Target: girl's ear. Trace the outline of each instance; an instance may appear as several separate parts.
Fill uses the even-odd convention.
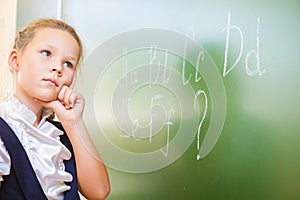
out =
[[[18,71],[19,69],[18,63],[18,59],[17,50],[13,49],[10,53],[8,58],[8,62],[10,70],[13,71]]]

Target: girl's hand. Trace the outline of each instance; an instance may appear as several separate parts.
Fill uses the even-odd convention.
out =
[[[74,151],[74,155],[76,162],[76,166],[79,190],[87,199],[105,199],[110,191],[110,187],[109,178],[106,167],[101,158],[88,133],[88,131],[82,118],[83,111],[84,107],[84,98],[79,94],[68,87],[67,86],[63,86],[56,100],[48,102],[44,102],[39,100],[35,100],[38,102],[44,107],[52,109],[55,113],[62,124],[72,144]]]
[[[82,96],[78,93],[67,86],[63,86],[58,95],[58,99],[50,102],[45,102],[37,100],[35,100],[39,102],[43,105],[41,106],[52,109],[57,116],[61,123],[65,125],[76,125],[73,123],[75,123],[82,118],[84,107],[85,102],[83,96]]]

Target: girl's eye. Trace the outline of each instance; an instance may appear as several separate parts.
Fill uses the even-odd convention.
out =
[[[73,69],[74,65],[70,62],[64,62],[64,64],[63,65],[71,69]]]
[[[51,56],[51,52],[48,50],[42,50],[40,53],[44,56],[48,56],[46,57]]]

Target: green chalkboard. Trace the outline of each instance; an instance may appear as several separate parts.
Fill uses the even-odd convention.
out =
[[[300,103],[300,67],[299,63],[300,29],[300,2],[295,0],[263,1],[239,1],[235,0],[221,1],[207,1],[197,0],[181,1],[159,0],[145,1],[129,0],[79,1],[63,0],[61,17],[77,28],[86,47],[85,61],[78,79],[77,89],[84,94],[87,102],[85,116],[90,133],[109,169],[112,190],[108,200],[171,199],[187,199],[230,200],[275,199],[295,200],[300,199]],[[45,13],[43,5],[29,6],[27,1],[18,1],[18,27],[33,19],[44,16],[57,16],[56,10]],[[33,5],[35,1],[28,1]]]

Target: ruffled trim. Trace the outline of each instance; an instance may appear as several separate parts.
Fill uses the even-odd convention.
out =
[[[3,177],[2,176],[8,175],[10,172],[10,166],[11,164],[9,155],[5,147],[3,142],[2,141],[0,136],[0,182],[3,181]],[[1,182],[0,184],[1,186]]]
[[[6,102],[2,103],[2,118],[11,126],[24,148],[41,185],[45,193],[49,199],[60,199],[65,191],[71,188],[63,182],[71,182],[73,178],[71,174],[65,171],[65,167],[63,161],[71,159],[71,153],[60,141],[60,135],[65,134],[45,119],[53,113],[50,109],[45,109],[40,123],[37,128],[33,126],[36,119],[35,114],[24,105],[19,102],[12,94],[9,94]]]
[[[18,112],[19,116],[20,115],[31,124],[34,124],[35,120],[36,122],[36,118],[35,114],[24,105],[20,103],[18,99],[13,96],[12,93],[8,93],[8,100],[7,102],[12,109]]]
[[[19,102],[19,101],[10,91],[7,96],[8,96],[8,101],[7,101],[12,108],[12,109],[17,111],[23,118],[31,124],[33,125],[36,120],[36,115],[29,109],[23,104]],[[42,119],[41,122],[44,122],[49,116],[53,114],[53,111],[49,109],[44,108],[42,115]]]

